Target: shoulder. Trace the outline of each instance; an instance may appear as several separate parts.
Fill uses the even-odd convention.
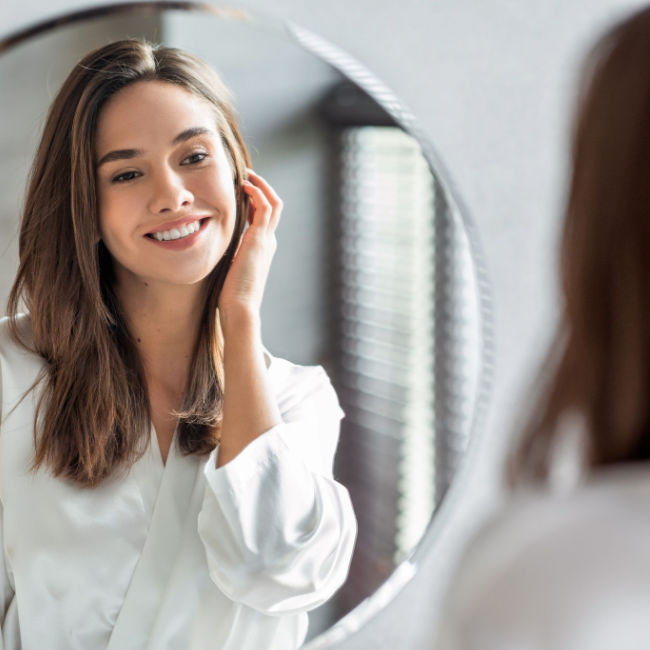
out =
[[[11,393],[22,394],[33,385],[44,366],[44,361],[32,348],[31,320],[28,314],[21,314],[16,317],[16,331],[20,340],[16,340],[10,327],[10,320],[7,316],[0,319],[0,371],[2,372],[3,400],[7,399]]]
[[[37,355],[32,349],[33,343],[31,323],[31,318],[29,314],[20,313],[15,317],[15,330],[19,340],[15,337],[11,327],[11,320],[8,316],[0,318],[0,355],[7,357],[31,355],[32,356]]]
[[[319,365],[299,365],[282,358],[274,356],[265,350],[270,381],[281,411],[286,413],[307,403],[317,406],[321,410],[325,408],[335,412],[339,420],[343,414],[340,408],[337,396],[330,379],[324,368]]]
[[[318,365],[311,366],[299,365],[269,354],[267,360],[269,376],[283,422],[280,435],[287,447],[298,453],[308,466],[321,475],[331,477],[333,460],[336,452],[340,433],[340,422],[344,414],[340,406],[336,393],[324,368]]]
[[[519,495],[486,523],[473,538],[467,547],[448,595],[446,617],[441,626],[452,625],[458,634],[467,634],[461,630],[466,625],[478,636],[499,638],[500,642],[517,637],[521,639],[547,639],[547,647],[586,647],[575,641],[579,632],[576,621],[593,619],[606,610],[609,616],[600,618],[597,623],[620,630],[637,623],[626,618],[643,602],[643,608],[650,607],[650,556],[647,552],[647,540],[650,536],[650,523],[647,513],[650,508],[650,468],[644,467],[604,473],[568,494],[551,495],[538,492]],[[556,635],[552,643],[548,634]],[[488,644],[484,648],[498,647]]]

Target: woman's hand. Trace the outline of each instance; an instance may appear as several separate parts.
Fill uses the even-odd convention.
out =
[[[224,337],[224,365],[225,383],[222,428],[218,466],[222,466],[237,456],[250,442],[282,421],[273,390],[269,383],[262,345],[259,312],[272,259],[276,249],[275,231],[281,214],[282,202],[267,182],[251,170],[247,170],[249,181],[244,181],[243,188],[250,198],[249,227],[244,234],[227,275],[219,299],[220,320]]]
[[[249,226],[243,235],[221,291],[219,302],[219,309],[222,320],[235,319],[242,315],[258,318],[270,265],[277,246],[275,231],[280,218],[283,205],[282,201],[268,183],[260,176],[248,168],[248,180],[243,180],[243,189],[249,197]]]

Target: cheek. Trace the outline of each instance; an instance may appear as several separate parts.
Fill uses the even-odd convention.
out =
[[[105,241],[111,236],[111,211],[106,202],[100,200],[98,203],[99,214],[98,219],[99,230],[101,238]]]
[[[128,205],[122,200],[118,200],[114,197],[105,197],[98,202],[99,215],[98,217],[99,233],[101,238],[112,257],[119,258],[126,254],[132,248],[131,233],[133,224],[130,223],[128,216],[131,212]]]
[[[205,190],[210,193],[221,203],[235,204],[235,192],[234,183],[229,171],[215,171],[203,179],[206,184]]]
[[[104,238],[105,234],[105,229],[107,209],[105,193],[100,190],[102,189],[97,189],[96,201],[97,209],[97,222],[101,237]]]
[[[139,203],[137,193],[132,191],[128,192],[110,192],[98,192],[98,199],[99,225],[102,236],[110,233],[114,236],[118,236],[122,233],[126,233],[130,227],[136,226],[133,222],[134,216],[142,210],[138,208]]]
[[[213,173],[202,178],[200,184],[200,189],[197,185],[194,192],[196,198],[200,198],[207,203],[214,209],[216,208],[231,230],[235,226],[237,208],[236,193],[233,180],[229,174],[217,173]]]
[[[117,209],[111,200],[99,200],[99,228],[102,239],[108,244],[117,237],[119,237],[119,229],[115,227],[120,223],[116,217]]]
[[[100,231],[103,237],[107,231],[112,230],[112,226],[116,219],[116,215],[119,211],[119,204],[114,193],[100,188],[97,192],[98,219]]]

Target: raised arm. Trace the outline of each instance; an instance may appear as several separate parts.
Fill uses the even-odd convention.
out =
[[[281,423],[281,417],[269,383],[265,365],[261,337],[260,309],[267,277],[276,247],[275,231],[281,214],[282,202],[267,182],[249,169],[248,179],[242,184],[250,199],[249,227],[243,236],[221,292],[219,303],[220,319],[224,337],[224,364],[225,382],[222,433],[218,463],[222,466],[232,460],[255,438],[272,427]]]
[[[246,189],[251,199],[251,225],[245,233],[226,280],[219,303],[225,346],[224,412],[221,441],[205,468],[207,487],[198,527],[205,547],[211,578],[228,597],[268,614],[288,614],[307,610],[322,604],[341,586],[347,575],[356,536],[356,522],[347,490],[331,478],[342,413],[333,389],[322,368],[304,368],[275,359],[267,369],[261,340],[259,312],[266,278],[275,249],[275,230],[283,205],[269,184],[251,171]]]

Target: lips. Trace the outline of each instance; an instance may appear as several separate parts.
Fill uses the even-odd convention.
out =
[[[194,216],[163,224],[144,236],[147,241],[163,249],[174,251],[181,251],[192,247],[207,228],[210,221],[210,217],[198,217]]]
[[[168,230],[155,232],[149,235],[159,241],[167,241],[180,239],[196,232],[200,229],[200,221],[198,220],[188,224]]]
[[[162,242],[167,241],[175,241],[189,236],[199,231],[208,219],[208,217],[191,216],[186,218],[162,224],[152,231],[144,235],[151,239]]]

